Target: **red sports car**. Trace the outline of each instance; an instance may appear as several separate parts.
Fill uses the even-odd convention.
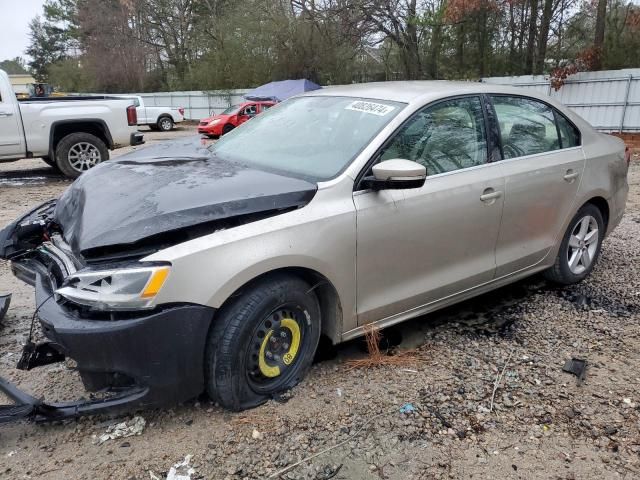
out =
[[[198,127],[198,132],[209,137],[218,137],[227,133],[236,127],[276,104],[272,101],[248,101],[228,108],[220,114],[201,120]]]

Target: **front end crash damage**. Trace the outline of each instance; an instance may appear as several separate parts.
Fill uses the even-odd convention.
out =
[[[50,403],[22,391],[5,379],[0,378],[0,391],[15,403],[0,406],[0,423],[22,420],[51,421],[88,414],[115,413],[181,402],[196,396],[204,390],[203,362],[205,342],[214,310],[201,305],[181,304],[166,305],[150,310],[113,312],[92,310],[68,301],[56,292],[70,276],[80,270],[87,269],[88,262],[83,256],[73,253],[62,237],[62,230],[51,215],[56,203],[50,202],[37,208],[0,231],[0,255],[11,262],[12,270],[17,277],[35,287],[37,309],[34,315],[46,340],[36,344],[29,339],[17,365],[17,369],[28,370],[72,358],[86,390],[94,393],[89,397],[70,402]]]
[[[32,351],[27,351],[28,343],[21,359],[23,369],[27,370],[68,358],[73,358],[86,390],[94,394],[72,402],[48,403],[20,390],[0,377],[0,390],[16,403],[0,407],[0,423],[29,419],[37,421],[51,421],[82,415],[105,413],[111,414],[178,403],[196,397],[204,390],[203,359],[207,334],[215,310],[201,305],[178,304],[143,312],[126,312],[105,314],[101,317],[87,313],[56,298],[51,278],[43,265],[35,265],[36,302],[39,307],[38,316],[43,334],[48,341],[35,345]]]
[[[9,308],[12,296],[11,294],[8,294],[4,295],[0,295],[0,322],[2,321],[7,312]]]
[[[63,294],[81,274],[147,266],[144,257],[170,246],[219,231],[282,214],[305,206],[316,193],[317,185],[303,180],[199,155],[159,160],[132,157],[104,163],[81,176],[58,200],[47,202],[0,230],[0,258],[11,261],[12,272],[19,278],[35,287],[38,324],[45,342],[34,344],[29,338],[18,367],[27,370],[68,358],[74,361],[86,390],[94,393],[87,399],[55,404],[48,403],[20,390],[5,380],[0,378],[0,389],[15,403],[0,408],[0,423],[22,419],[49,420],[102,412],[114,413],[175,404],[195,397],[204,391],[204,368],[205,344],[215,310],[203,305],[176,303],[124,309],[110,308],[108,302],[89,305]],[[101,296],[105,281],[110,286],[111,279],[103,278],[92,293],[90,285],[82,284],[84,298]]]

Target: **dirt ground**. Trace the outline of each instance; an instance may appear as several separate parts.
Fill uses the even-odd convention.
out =
[[[351,369],[347,362],[364,356],[359,340],[334,348],[324,347],[308,378],[285,398],[244,413],[224,412],[204,397],[170,409],[138,412],[147,422],[142,435],[99,443],[95,440],[112,424],[131,419],[132,415],[115,419],[91,417],[57,424],[39,425],[21,423],[0,427],[0,479],[165,479],[172,465],[190,455],[191,479],[422,479],[456,478],[571,479],[640,478],[640,158],[635,154],[629,177],[631,190],[624,221],[606,241],[593,276],[578,286],[555,289],[536,277],[434,314],[408,322],[386,335],[401,339],[400,350],[417,348],[418,357],[407,366]],[[0,329],[0,374],[31,393],[58,401],[83,395],[83,389],[70,363],[23,372],[14,369],[34,311],[33,290],[12,277],[8,265],[0,262],[0,292],[13,292],[13,303]],[[58,195],[70,184],[38,159],[0,165],[0,226],[41,202]],[[561,370],[566,360],[574,357],[587,358],[588,366],[583,384]],[[184,127],[169,134],[145,132],[148,142],[194,134],[194,127]],[[280,476],[279,470],[294,466]]]

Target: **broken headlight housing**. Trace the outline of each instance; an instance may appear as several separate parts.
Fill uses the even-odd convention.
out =
[[[102,311],[133,310],[153,308],[153,301],[165,282],[170,272],[170,267],[166,265],[160,266],[150,266],[104,270],[85,270],[76,272],[67,277],[62,287],[56,290],[57,294],[74,303]]]

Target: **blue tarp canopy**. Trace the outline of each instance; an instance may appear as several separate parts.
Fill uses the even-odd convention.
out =
[[[265,100],[270,100],[278,102],[283,101],[289,97],[322,88],[313,82],[305,79],[288,80],[272,82],[261,86],[247,93],[244,97],[248,100],[254,101]]]

